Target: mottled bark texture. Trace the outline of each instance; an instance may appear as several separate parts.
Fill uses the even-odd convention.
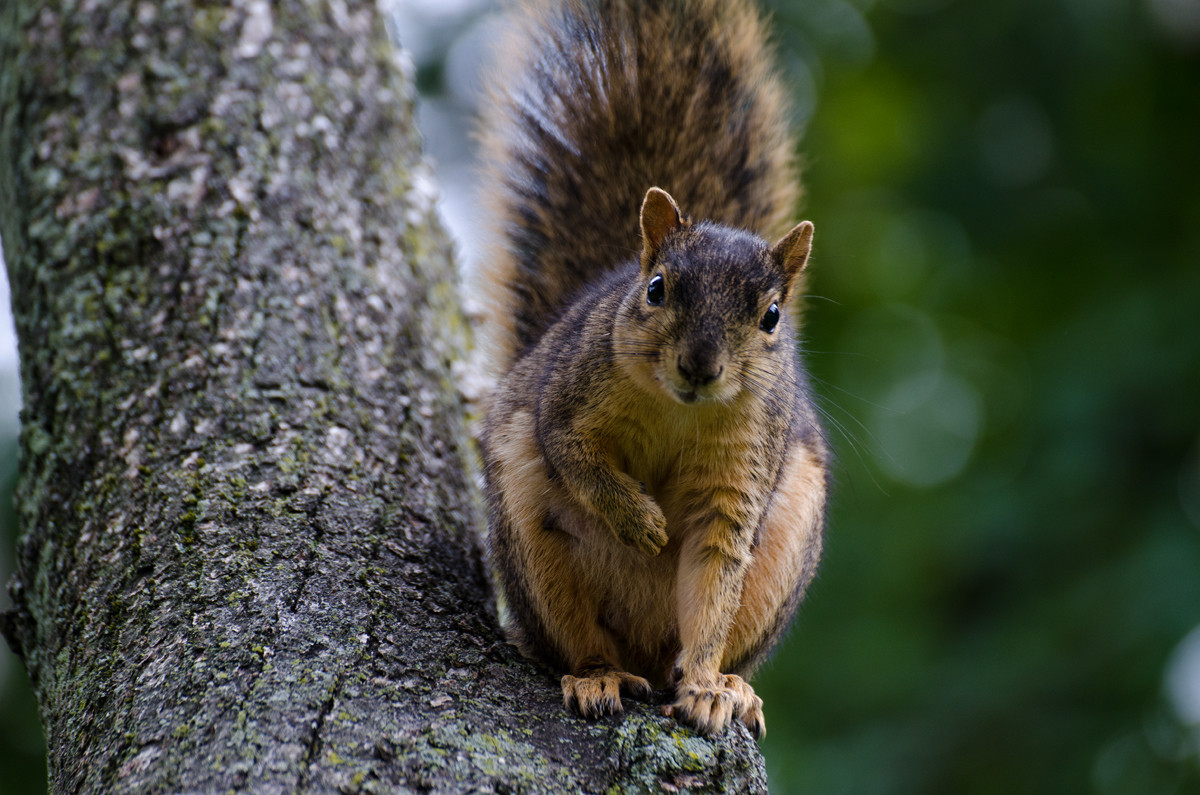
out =
[[[0,12],[0,220],[17,316],[25,400],[18,501],[22,537],[5,634],[27,665],[41,705],[54,792],[534,792],[751,791],[765,788],[760,756],[741,727],[710,743],[642,706],[621,718],[589,724],[563,713],[553,677],[518,658],[495,627],[474,534],[483,523],[453,371],[467,340],[448,244],[431,211],[431,188],[414,133],[411,79],[391,50],[374,3],[343,0],[3,1]]]

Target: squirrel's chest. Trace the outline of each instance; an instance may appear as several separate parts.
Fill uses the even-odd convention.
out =
[[[778,466],[760,434],[753,434],[747,424],[664,421],[657,423],[626,423],[612,441],[618,464],[629,476],[642,483],[670,518],[706,508],[717,494],[739,494],[754,502],[769,490]]]

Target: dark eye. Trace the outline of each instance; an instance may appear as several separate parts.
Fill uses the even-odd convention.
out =
[[[647,303],[654,306],[661,306],[665,298],[665,285],[662,275],[655,275],[649,282],[647,290]]]
[[[780,311],[777,303],[772,303],[763,316],[760,321],[760,329],[768,333],[772,333],[775,329],[780,319]]]

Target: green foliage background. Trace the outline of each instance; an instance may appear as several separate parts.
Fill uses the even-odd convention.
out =
[[[1165,678],[1184,637],[1200,625],[1200,6],[1193,0],[803,0],[773,8],[781,57],[794,86],[807,166],[804,213],[818,227],[805,339],[840,458],[825,563],[789,639],[757,681],[770,729],[764,744],[773,792],[815,794],[1083,793],[1144,795],[1200,793],[1200,727],[1186,724],[1166,694]],[[41,791],[40,755],[28,688],[10,665],[0,705],[0,793]],[[435,56],[419,64],[422,89],[441,89],[443,63]]]
[[[913,0],[858,4],[778,3],[775,16],[785,53],[809,65],[816,101],[803,146],[808,160],[806,214],[818,228],[812,292],[806,336],[841,458],[826,561],[790,639],[760,683],[769,722],[765,748],[773,791],[797,793],[1200,793],[1199,732],[1184,727],[1163,693],[1172,649],[1200,622],[1200,17],[1159,19],[1178,4],[1103,0],[1008,0],[1002,4]]]

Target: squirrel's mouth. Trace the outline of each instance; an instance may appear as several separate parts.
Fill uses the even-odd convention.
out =
[[[667,382],[667,391],[675,400],[686,405],[695,405],[722,402],[725,397],[721,388],[714,384],[712,388],[702,387],[682,386]]]

